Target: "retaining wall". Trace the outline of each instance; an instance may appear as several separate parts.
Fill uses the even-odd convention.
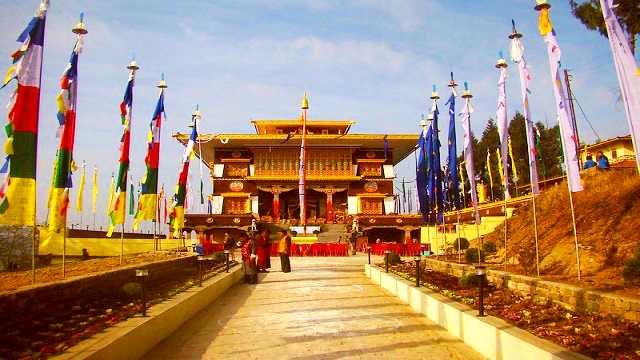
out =
[[[426,288],[416,288],[414,284],[393,274],[386,273],[382,269],[365,264],[365,273],[374,282],[409,305],[415,310],[445,329],[484,356],[491,359],[548,360],[588,360],[586,356],[572,352],[547,340],[541,339],[498,318],[490,316],[482,317],[477,317],[477,310],[436,293]]]
[[[551,301],[573,311],[580,312],[590,312],[608,314],[635,321],[640,321],[640,300],[611,294],[596,290],[591,290],[572,285],[549,281],[527,276],[512,274],[496,270],[487,270],[487,279],[499,287],[505,286],[523,296],[531,295],[534,301],[542,302]],[[425,264],[434,270],[450,274],[459,277],[467,273],[475,271],[473,265],[451,263],[437,260],[427,259]]]

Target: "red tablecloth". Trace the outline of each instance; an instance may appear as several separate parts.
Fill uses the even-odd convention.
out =
[[[344,243],[314,243],[312,244],[292,244],[291,247],[290,256],[348,256],[348,244]],[[278,256],[278,244],[273,243],[271,249],[271,256]]]
[[[379,244],[371,244],[371,254],[378,255],[382,256],[387,249],[392,252],[403,256],[413,256],[421,253],[427,248],[427,244],[408,244],[387,243],[383,243]],[[364,251],[366,252],[366,247]]]

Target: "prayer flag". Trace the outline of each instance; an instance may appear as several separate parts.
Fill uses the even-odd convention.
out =
[[[146,220],[157,220],[158,198],[158,178],[160,147],[160,140],[162,116],[164,112],[164,88],[161,87],[159,96],[150,125],[147,137],[147,154],[145,158],[146,172],[144,177],[141,182],[142,189],[133,225],[134,230],[138,228],[140,222]]]
[[[441,145],[439,139],[439,131],[438,122],[439,112],[437,104],[437,98],[434,98],[432,102],[433,119],[432,124],[433,131],[432,152],[432,162],[431,171],[433,183],[432,190],[433,195],[434,217],[435,215],[434,222],[442,222],[442,218],[444,210],[443,201],[443,194],[442,173],[440,157],[440,149]],[[434,84],[433,92],[435,93],[435,86]]]
[[[578,144],[572,122],[569,120],[569,116],[567,111],[566,100],[560,75],[561,57],[561,50],[557,41],[556,33],[549,18],[549,7],[542,7],[539,12],[539,29],[546,45],[549,62],[549,68],[553,86],[556,103],[556,109],[558,117],[566,171],[570,191],[575,192],[583,191],[583,187],[580,180],[580,171],[576,149]]]
[[[60,91],[57,98],[58,110],[57,116],[59,124],[58,133],[60,144],[57,151],[50,198],[49,219],[49,230],[56,232],[64,231],[69,203],[69,193],[72,186],[72,174],[75,170],[75,163],[73,157],[74,142],[75,138],[77,94],[78,88],[78,65],[79,55],[82,51],[83,41],[82,34],[78,34],[69,62],[62,76],[60,83]],[[83,176],[80,192],[84,184],[84,174]],[[83,200],[80,193],[77,201]],[[76,205],[77,212],[82,210],[78,209]]]
[[[86,179],[86,164],[83,164],[82,174],[78,191],[76,202],[76,211],[81,213],[83,210],[83,198],[84,190]]]
[[[455,89],[452,85],[452,93],[447,101],[445,105],[449,104],[449,115],[450,119],[449,123],[448,142],[448,154],[447,169],[449,180],[447,183],[450,188],[448,189],[448,193],[453,194],[453,205],[456,209],[460,209],[459,181],[457,171],[457,151],[455,121],[455,100],[456,96]]]
[[[16,88],[9,98],[7,119],[8,123],[5,127],[7,138],[4,148],[6,155],[4,164],[1,172],[4,176],[4,180],[0,186],[0,224],[7,225],[18,225],[35,226],[36,166],[37,141],[40,99],[40,89],[45,27],[47,7],[47,1],[42,1],[36,15],[31,20],[27,26],[17,39],[21,44],[20,48],[12,54],[12,63],[2,83],[2,87],[7,86],[14,78],[17,84]]]
[[[189,173],[189,166],[194,150],[195,143],[198,136],[195,124],[195,118],[194,121],[194,125],[182,158],[182,164],[176,186],[171,213],[171,226],[173,230],[173,237],[178,237],[180,234],[184,225],[184,215],[187,181]]]
[[[107,233],[107,237],[111,236],[116,224],[124,224],[126,211],[126,203],[127,183],[128,173],[130,161],[129,157],[130,141],[130,129],[132,117],[133,91],[137,66],[130,66],[129,78],[123,99],[120,106],[121,123],[123,127],[123,133],[121,138],[120,149],[119,166],[118,173],[115,184],[115,194],[110,209],[110,225]]]
[[[471,128],[470,121],[471,115],[474,111],[470,101],[471,96],[463,96],[465,99],[465,103],[462,114],[462,121],[464,133],[464,153],[465,161],[464,159],[468,179],[470,183],[470,188],[472,204],[474,208],[474,212],[476,224],[480,224],[480,217],[478,209],[478,199],[476,186],[474,169],[473,146],[471,135]],[[468,85],[465,81],[465,93],[468,93]]]
[[[508,147],[509,155],[511,159],[511,166],[512,170],[513,178],[514,183],[518,181],[518,175],[516,166],[515,161],[515,159],[513,155],[511,138],[509,136],[508,143]]]
[[[512,19],[513,29],[513,34],[510,36],[511,40],[511,47],[510,56],[512,61],[518,64],[521,89],[521,93],[523,108],[523,114],[525,121],[525,127],[527,140],[530,180],[532,192],[535,195],[540,194],[538,173],[536,160],[537,156],[534,128],[533,122],[531,118],[528,95],[530,93],[529,84],[532,78],[529,68],[524,56],[524,47],[520,39],[521,35],[516,32],[515,23]]]
[[[486,166],[487,170],[489,179],[489,183],[491,187],[493,183],[493,181],[491,166],[491,161],[490,152],[488,148],[487,151]]]
[[[499,135],[500,137],[500,156],[499,160],[503,169],[508,169],[508,129],[507,106],[506,94],[505,87],[507,75],[507,67],[505,62],[505,65],[499,67],[500,74],[498,84],[498,102],[496,115]],[[501,178],[503,183],[504,195],[505,199],[510,199],[509,188],[509,179],[508,174],[505,170]],[[502,53],[500,57],[502,60]]]
[[[628,37],[633,35],[627,35],[618,21],[614,12],[613,13],[614,5],[612,0],[600,0],[601,7],[604,17],[615,66],[616,71],[618,78],[625,112],[635,150],[635,156],[638,172],[640,172],[640,70],[637,66],[634,56],[629,43]]]
[[[97,206],[98,186],[98,172],[97,167],[94,166],[93,172],[92,185],[92,213],[95,214],[97,210]]]
[[[426,125],[421,132],[417,145],[418,151],[418,158],[416,166],[416,181],[419,210],[425,220],[429,210],[428,211],[427,184],[428,160],[428,151],[426,146],[427,134]],[[402,187],[403,195],[406,202],[406,192],[403,181]]]
[[[301,108],[302,110],[302,135],[300,151],[299,183],[298,186],[299,195],[300,213],[300,225],[305,226],[306,224],[306,199],[305,195],[306,183],[306,122],[307,110],[309,107],[307,95],[305,92],[303,99]]]
[[[503,165],[501,153],[499,148],[496,148],[496,153],[498,166],[499,174],[501,181],[503,187],[505,183],[505,173]]]

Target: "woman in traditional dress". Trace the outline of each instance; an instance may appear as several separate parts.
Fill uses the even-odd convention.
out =
[[[245,276],[245,282],[253,284],[257,283],[256,260],[256,254],[257,248],[255,239],[251,236],[248,237],[244,236],[244,241],[242,245],[241,252],[243,261]]]
[[[270,249],[269,234],[267,230],[263,230],[260,235],[257,241],[257,266],[258,272],[268,272],[267,267],[268,265],[267,260],[270,255]]]

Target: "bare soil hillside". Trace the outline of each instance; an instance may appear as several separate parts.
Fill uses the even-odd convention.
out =
[[[623,283],[622,276],[622,267],[625,261],[631,257],[640,243],[640,178],[634,170],[622,170],[600,171],[593,169],[582,173],[582,179],[585,191],[573,194],[576,217],[578,240],[581,246],[580,259],[584,285],[606,288],[620,288]],[[577,273],[575,248],[568,191],[566,183],[561,183],[547,190],[536,198],[540,259],[540,273],[546,278],[558,280],[568,280],[575,279]],[[535,275],[535,248],[532,207],[528,205],[517,210],[513,217],[508,220],[508,237],[507,254],[510,271],[531,275]],[[498,226],[496,230],[485,237],[485,241],[494,241],[499,249],[494,261],[504,257],[504,226]]]

